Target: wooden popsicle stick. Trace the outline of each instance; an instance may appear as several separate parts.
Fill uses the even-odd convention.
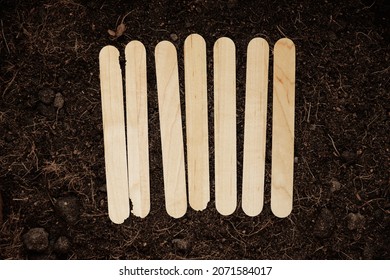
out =
[[[195,210],[205,210],[210,199],[209,176],[209,162],[208,129],[207,83],[206,46],[204,39],[199,34],[192,34],[186,38],[184,45],[185,86],[186,123],[188,178],[189,202],[190,206]]]
[[[243,170],[242,205],[243,211],[250,216],[256,216],[262,211],[264,194],[264,177],[265,159],[266,137],[267,107],[268,81],[269,47],[267,41],[261,38],[255,38],[248,45],[247,54],[246,87],[244,141]]]
[[[104,141],[104,148],[108,205],[108,211],[110,219],[117,224],[123,223],[125,219],[129,217],[129,202],[127,169],[125,131],[123,93],[122,76],[119,61],[119,52],[114,46],[105,46],[100,52],[99,56],[100,68],[101,95]]]
[[[271,188],[271,209],[275,216],[282,218],[287,216],[292,212],[293,198],[293,176],[294,154],[294,121],[295,99],[295,45],[290,39],[284,38],[277,41],[274,48],[274,72],[273,95],[273,115],[272,138],[272,165]]]
[[[143,218],[146,217],[150,210],[149,164],[148,141],[147,84],[146,59],[146,53],[144,45],[138,41],[133,41],[128,43],[125,49],[126,63],[126,108],[128,167],[129,189],[129,195],[133,205],[132,213],[136,216]]]
[[[237,200],[237,177],[236,173],[237,169],[236,142],[236,83],[235,46],[233,41],[225,36],[216,41],[214,48],[214,110],[215,164],[215,194],[216,208],[219,213],[223,215],[230,215],[235,211]]]
[[[179,88],[178,70],[177,55],[175,46],[166,40],[158,43],[155,50],[156,70],[160,123],[162,147],[163,165],[165,198],[167,214],[177,219],[186,213],[187,205],[186,185],[184,159],[184,150],[181,115]]]

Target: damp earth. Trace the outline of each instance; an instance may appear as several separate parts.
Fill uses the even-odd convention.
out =
[[[28,1],[0,0],[0,259],[390,259],[390,212],[389,149],[390,106],[389,5],[384,1],[296,1],[182,0],[120,1],[40,0]],[[292,213],[285,219],[276,218],[270,210],[272,78],[269,82],[269,94],[264,208],[260,215],[250,218],[242,212],[239,194],[237,209],[232,215],[222,216],[215,210],[214,187],[212,46],[217,39],[224,36],[231,38],[236,44],[237,62],[237,193],[241,194],[244,131],[246,46],[251,39],[262,36],[270,45],[270,73],[272,73],[272,49],[278,38],[287,37],[294,41],[297,50],[295,133],[294,197]],[[156,44],[163,40],[170,40],[178,49],[182,109],[184,113],[183,58],[184,39],[193,32],[202,35],[207,43],[211,199],[206,210],[199,212],[189,209],[184,217],[175,220],[166,214],[164,203],[162,161],[154,59],[153,55]],[[147,53],[151,212],[144,220],[131,215],[122,225],[113,224],[108,218],[107,209],[98,55],[103,45],[115,45],[122,53],[130,40],[139,40],[145,45]]]

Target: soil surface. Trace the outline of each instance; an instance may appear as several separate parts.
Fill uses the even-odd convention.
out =
[[[389,139],[390,101],[389,6],[383,1],[308,1],[221,1],[194,0],[180,1],[155,0],[112,1],[50,0],[40,1],[0,0],[0,258],[5,259],[390,259],[390,222]],[[237,54],[237,115],[238,185],[241,190],[245,88],[245,64],[247,43],[254,37],[266,38],[272,50],[276,40],[286,36],[295,41],[297,53],[295,170],[294,175],[294,210],[286,219],[278,219],[270,211],[271,126],[268,127],[264,210],[256,217],[246,217],[240,206],[240,195],[237,210],[230,216],[222,216],[215,210],[213,165],[212,46],[223,35],[235,40]],[[167,216],[164,205],[162,162],[155,71],[153,52],[158,41],[169,40],[178,47],[181,80],[183,76],[183,42],[190,33],[199,33],[206,39],[208,49],[209,115],[211,183],[211,200],[206,210],[199,212],[189,209],[183,218],[175,219]],[[144,220],[131,215],[121,226],[110,223],[107,213],[98,55],[101,48],[111,43],[123,53],[126,43],[135,39],[145,43],[148,56],[148,101],[150,150],[151,212]],[[124,22],[127,28],[120,38],[111,38],[107,29],[115,30],[125,14]],[[272,107],[268,106],[268,120],[271,121]],[[181,81],[181,97],[184,103],[184,89]],[[272,74],[272,51],[269,68]],[[268,104],[272,104],[271,90]],[[272,78],[268,85],[272,90]]]

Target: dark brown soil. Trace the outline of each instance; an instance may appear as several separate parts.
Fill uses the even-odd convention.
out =
[[[39,1],[0,0],[0,191],[3,201],[0,224],[0,258],[7,259],[312,259],[390,259],[390,231],[389,130],[390,125],[389,66],[389,6],[381,1],[303,1],[299,4],[292,1],[218,1],[196,0],[178,1],[158,0],[110,1],[53,0]],[[195,32],[201,34],[207,41],[209,55],[210,147],[213,152],[212,87],[212,44],[223,35],[233,39],[237,46],[238,186],[242,180],[243,123],[245,78],[245,50],[249,40],[259,35],[269,42],[271,50],[278,39],[287,36],[295,42],[297,51],[296,146],[294,209],[289,218],[279,219],[272,215],[269,205],[270,167],[270,144],[267,148],[265,205],[262,214],[253,218],[246,216],[239,206],[233,215],[224,218],[215,210],[214,193],[206,211],[198,212],[189,209],[184,218],[174,219],[166,214],[164,207],[161,150],[153,52],[156,44],[163,40],[171,40],[178,48],[181,78],[183,75],[183,42],[188,35]],[[111,44],[123,51],[126,44],[133,39],[141,40],[147,48],[148,62],[151,194],[151,212],[144,220],[132,216],[122,225],[112,224],[107,216],[98,61],[98,53],[103,46]],[[48,232],[48,244],[43,252],[26,249],[26,234],[31,228],[41,228],[35,232]],[[123,36],[113,41],[107,33],[107,29],[115,29],[121,18],[130,11],[124,22],[127,28]],[[65,102],[63,108],[55,108],[53,101],[58,92]],[[266,141],[271,144],[271,126]],[[212,151],[210,157],[211,167],[214,159]]]

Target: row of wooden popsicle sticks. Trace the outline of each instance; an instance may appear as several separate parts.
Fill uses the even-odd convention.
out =
[[[166,40],[158,43],[155,50],[156,73],[162,149],[165,203],[167,213],[176,219],[186,214],[188,201],[193,210],[205,210],[210,199],[207,84],[207,62],[205,41],[199,34],[192,34],[186,38],[184,45],[185,101],[188,192],[187,188],[180,102],[177,53],[174,45]],[[107,192],[109,217],[115,223],[121,223],[130,216],[129,198],[133,204],[132,212],[135,216],[146,217],[150,210],[147,90],[146,53],[144,45],[138,41],[131,41],[125,48],[125,88],[126,108],[125,112],[121,70],[119,62],[119,52],[114,46],[105,46],[99,54]],[[222,37],[216,41],[213,48],[214,78],[214,102],[215,204],[217,211],[223,215],[231,215],[237,207],[236,110],[236,61],[235,44],[230,38]],[[274,47],[272,136],[271,210],[277,217],[287,217],[292,210],[293,189],[294,137],[295,83],[295,46],[290,39],[284,38],[277,41]],[[268,83],[269,45],[263,38],[253,38],[248,45],[247,53],[244,143],[242,191],[242,209],[248,216],[257,216],[263,209]]]

